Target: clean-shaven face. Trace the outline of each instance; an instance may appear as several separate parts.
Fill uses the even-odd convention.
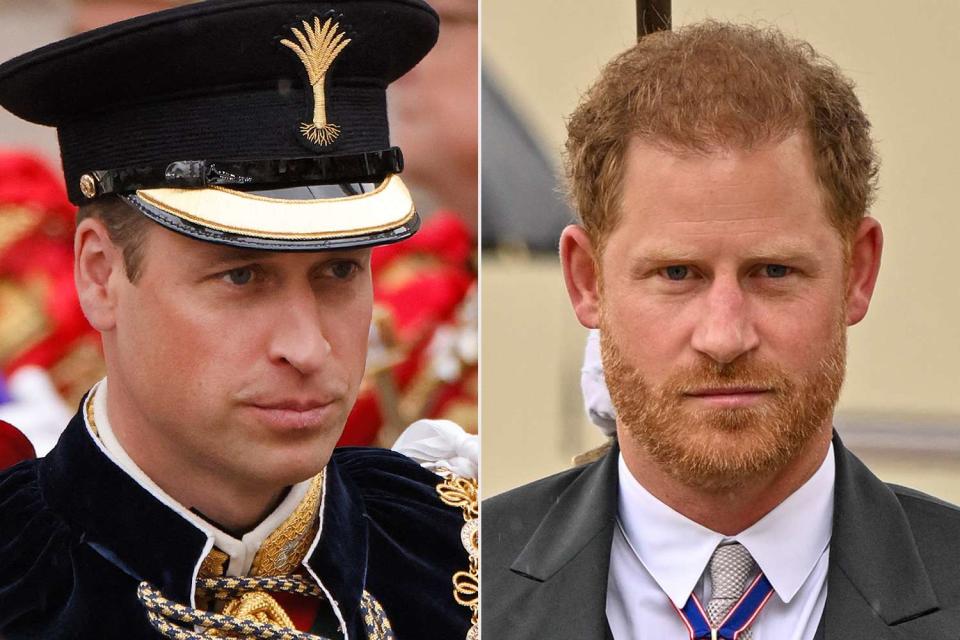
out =
[[[129,435],[150,443],[149,456],[181,456],[184,465],[203,468],[242,483],[284,486],[312,476],[326,464],[354,402],[363,375],[372,303],[369,249],[310,253],[249,251],[194,240],[152,224],[145,243],[142,274],[135,285],[123,279],[117,286],[116,330],[111,342],[110,394],[134,420],[140,432]]]
[[[843,241],[827,217],[822,191],[816,181],[812,154],[804,136],[796,135],[751,150],[718,149],[706,154],[677,151],[633,139],[625,155],[621,217],[607,240],[601,259],[601,328],[604,369],[621,425],[621,437],[634,438],[669,474],[686,484],[712,490],[728,489],[785,467],[815,434],[828,430],[845,371],[845,266]]]

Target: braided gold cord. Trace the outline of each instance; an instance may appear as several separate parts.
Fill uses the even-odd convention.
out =
[[[258,577],[201,578],[197,580],[198,591],[220,600],[236,597],[220,614],[200,610],[169,600],[147,582],[140,582],[137,596],[147,611],[148,618],[153,627],[167,638],[174,640],[208,640],[212,637],[249,638],[260,640],[330,640],[324,637],[296,630],[288,615],[266,591],[291,593],[322,598],[323,593],[319,586],[300,576]],[[380,603],[368,592],[364,590],[360,603],[361,614],[368,640],[395,640],[391,625]],[[202,628],[200,632],[180,626],[174,622]]]
[[[146,609],[151,624],[166,637],[175,640],[207,640],[211,637],[222,637],[255,638],[259,640],[330,640],[319,636],[292,629],[292,622],[275,600],[262,591],[266,589],[295,593],[310,593],[309,583],[298,576],[271,578],[242,578],[198,579],[198,586],[213,592],[233,593],[244,588],[256,587],[259,591],[250,594],[244,611],[225,612],[221,614],[203,611],[171,601],[146,582],[141,582],[138,588],[138,597]],[[202,627],[204,631],[200,633],[172,624],[173,621],[189,625]],[[272,614],[283,622],[284,626],[268,619]],[[276,608],[283,616],[276,616]]]
[[[212,578],[197,578],[197,591],[219,600],[224,600],[245,592],[257,591],[283,592],[314,597],[323,597],[323,592],[316,584],[298,575],[276,577],[234,577]]]
[[[368,640],[395,640],[395,636],[389,621],[379,602],[368,592],[364,590],[361,601],[361,608],[364,625]]]
[[[295,623],[277,601],[267,593],[260,591],[246,593],[229,603],[222,611],[223,615],[232,616],[242,619],[275,624],[282,627],[295,628]],[[211,635],[219,635],[219,632],[212,631]]]

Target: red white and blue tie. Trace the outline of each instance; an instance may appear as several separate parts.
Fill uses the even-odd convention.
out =
[[[704,609],[695,594],[691,595],[683,608],[677,610],[689,634],[690,640],[751,640],[751,625],[774,592],[772,587],[762,572],[751,578],[756,569],[756,565],[746,548],[737,542],[717,546],[708,566],[712,585],[711,597]]]

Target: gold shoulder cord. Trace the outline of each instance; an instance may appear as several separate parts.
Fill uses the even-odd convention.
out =
[[[459,604],[471,610],[471,626],[466,636],[466,640],[479,640],[479,541],[478,492],[476,480],[459,476],[444,468],[440,468],[435,471],[444,479],[435,487],[441,500],[445,505],[462,508],[464,524],[461,530],[461,541],[469,557],[469,570],[456,572],[452,578],[454,599]]]

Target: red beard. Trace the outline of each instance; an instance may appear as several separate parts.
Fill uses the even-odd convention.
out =
[[[725,366],[704,358],[697,365],[676,372],[660,385],[652,388],[634,367],[626,363],[608,328],[601,322],[601,352],[606,380],[621,428],[621,437],[629,436],[653,458],[667,474],[686,485],[709,491],[725,491],[741,486],[750,480],[775,474],[798,456],[810,440],[828,424],[838,399],[845,372],[846,326],[841,322],[817,367],[806,376],[789,375],[774,364],[760,361],[750,353]],[[760,404],[748,407],[716,408],[691,406],[692,399],[685,394],[697,389],[738,386],[771,390]]]

